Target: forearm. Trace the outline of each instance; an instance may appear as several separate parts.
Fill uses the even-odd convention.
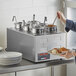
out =
[[[66,19],[64,15],[61,11],[58,11],[57,14],[58,19],[60,19],[60,20],[63,24],[64,26],[66,23],[65,29],[68,33],[69,30],[75,31],[76,33],[76,22],[74,22],[71,20]]]

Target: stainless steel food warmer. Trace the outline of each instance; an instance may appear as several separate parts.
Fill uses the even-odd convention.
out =
[[[49,34],[35,35],[34,34],[23,31],[18,30],[14,28],[8,28],[7,31],[7,50],[10,51],[17,51],[23,53],[23,58],[27,59],[34,62],[41,62],[50,60],[61,59],[62,57],[54,55],[48,53],[48,51],[54,48],[66,47],[65,46],[65,38],[66,34],[62,32],[61,33],[57,33],[57,32]]]

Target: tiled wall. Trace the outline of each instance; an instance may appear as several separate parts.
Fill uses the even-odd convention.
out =
[[[57,10],[61,8],[60,5],[61,4],[60,1],[62,0],[0,0],[0,46],[5,47],[6,47],[6,28],[9,27],[14,27],[12,20],[13,15],[14,16],[17,16],[17,20],[20,21],[22,21],[24,18],[25,21],[32,20],[33,13],[34,14],[36,14],[36,20],[38,20],[42,22],[43,22],[44,18],[45,15],[46,17],[47,15],[48,19],[47,23],[53,23],[53,21],[56,16],[56,14]]]
[[[48,17],[48,20],[47,23],[50,23],[50,24],[53,23],[54,18],[56,17],[56,13],[60,9],[62,8],[62,0],[0,0],[0,46],[1,46],[3,47],[6,48],[6,44],[7,44],[7,32],[6,32],[7,30],[6,29],[7,27],[14,27],[14,24],[13,25],[12,18],[13,16],[16,16],[18,21],[22,21],[22,20],[28,21],[28,20],[32,20],[32,16],[33,16],[33,14],[36,14],[36,20],[38,20],[40,21],[43,22],[44,19],[44,16],[47,16]],[[36,72],[38,72],[36,73],[37,76],[46,76],[47,75],[47,76],[50,76],[50,67],[43,69],[42,70],[46,72],[42,72],[37,70]],[[63,30],[63,29],[61,29],[62,26],[61,25],[59,25],[59,20],[56,21],[56,24],[58,27],[59,30]],[[57,76],[60,76],[60,70],[61,70],[61,68],[57,68],[56,71],[57,72],[55,75]],[[33,72],[32,73],[30,72],[30,75],[28,75],[29,73],[28,74],[26,73],[26,74],[24,74],[24,76],[26,75],[30,76],[31,75],[31,76],[35,76],[35,72],[34,75],[31,75]],[[64,73],[63,76],[65,76],[65,71],[62,71]],[[58,21],[58,22],[57,21]],[[64,69],[63,69],[64,70]],[[38,73],[38,74],[37,74]],[[21,74],[22,75],[22,74]],[[11,75],[10,76],[11,76]]]

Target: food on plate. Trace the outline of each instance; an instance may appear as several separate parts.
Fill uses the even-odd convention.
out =
[[[55,54],[53,55],[59,54],[59,49],[57,48],[55,48],[51,50],[48,52],[53,54]]]
[[[68,59],[72,57],[73,57],[73,52],[67,52],[64,54],[60,54],[60,56],[62,56]]]
[[[53,54],[58,54],[58,51],[57,50],[59,49],[55,48],[49,51],[49,52]]]
[[[72,57],[76,56],[76,52],[74,51],[72,51],[66,48],[62,47],[60,48],[55,48],[49,51],[49,53],[53,54],[54,55],[58,55],[66,58],[67,59],[71,58]]]
[[[73,56],[76,56],[76,52],[74,51],[72,52]]]
[[[63,53],[64,54],[69,51],[69,50],[63,47],[59,48],[55,48],[49,51],[50,53],[55,54],[59,54]]]
[[[70,50],[63,47],[62,46],[59,50],[59,53],[66,52],[68,52]]]

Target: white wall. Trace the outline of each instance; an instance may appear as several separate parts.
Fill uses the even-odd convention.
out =
[[[35,14],[36,14],[36,19],[42,22],[43,22],[44,16],[47,16],[48,18],[48,23],[53,23],[53,21],[56,16],[56,12],[60,9],[62,8],[62,0],[0,0],[0,46],[4,47],[4,48],[8,45],[6,45],[7,43],[6,35],[7,36],[6,32],[7,34],[6,29],[8,27],[14,27],[12,20],[13,15],[14,16],[17,16],[18,21],[22,21],[24,19],[25,21],[32,20],[32,15]],[[50,67],[49,67],[42,69],[34,71],[36,72],[30,71],[29,72],[25,71],[27,72],[26,75],[31,76],[50,76]],[[56,76],[60,76],[61,74],[59,71],[62,69],[64,74],[62,75],[65,76],[65,71],[63,70],[66,70],[61,68],[60,69],[61,65],[59,68],[55,69],[56,73],[55,74]],[[58,22],[56,22],[57,27],[58,25],[58,30],[65,30],[60,28],[63,26],[59,25],[60,24],[59,21],[57,20]]]
[[[17,16],[18,21],[20,21],[24,19],[25,21],[32,20],[32,15],[35,14],[36,14],[36,19],[42,22],[43,22],[44,16],[47,16],[48,18],[48,23],[53,23],[53,21],[56,15],[57,10],[61,8],[60,3],[62,5],[60,1],[62,0],[0,0],[0,46],[5,47],[6,47],[6,28],[9,27],[13,26],[14,27],[12,20],[12,18],[14,15]],[[61,28],[57,28],[60,29],[61,31]],[[58,22],[59,24],[59,21]]]

